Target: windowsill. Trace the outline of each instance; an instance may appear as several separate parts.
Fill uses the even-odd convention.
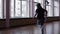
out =
[[[12,19],[32,19],[34,17],[21,17],[19,18],[9,18]],[[53,17],[46,17],[49,18],[59,18],[59,16],[55,16]],[[0,19],[1,20],[6,20],[4,19]],[[36,19],[35,17],[34,19]]]

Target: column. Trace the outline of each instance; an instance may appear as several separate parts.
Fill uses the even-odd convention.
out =
[[[54,17],[54,0],[51,0],[51,3],[53,14]]]
[[[60,0],[59,1],[59,18],[60,16]],[[60,34],[60,27],[59,28],[59,34]],[[59,25],[60,26],[60,22]]]
[[[6,18],[6,0],[2,0],[4,1],[3,13],[5,14],[3,14],[3,18]]]
[[[59,17],[60,15],[60,0],[59,1]]]
[[[3,9],[3,19],[4,17],[4,0],[2,1],[3,5],[2,3]]]
[[[6,27],[9,28],[10,24],[9,25],[10,15],[10,0],[6,0]]]
[[[34,0],[32,0],[32,18],[34,15]]]

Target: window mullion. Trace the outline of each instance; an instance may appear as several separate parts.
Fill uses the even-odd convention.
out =
[[[3,9],[2,7],[3,11],[2,13],[3,15],[3,20],[4,18],[4,0],[2,0],[3,5],[2,3],[2,5]]]
[[[22,17],[22,0],[21,0],[20,4],[21,10],[20,8],[21,12],[20,10],[21,14],[20,12],[20,17]]]
[[[14,18],[16,13],[15,12],[16,4],[16,0],[14,0]]]
[[[34,0],[32,0],[32,18],[34,15]]]
[[[54,0],[52,0],[52,6],[53,10],[52,8],[53,13],[53,17],[54,15]]]

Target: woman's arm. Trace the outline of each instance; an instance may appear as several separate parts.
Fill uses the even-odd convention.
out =
[[[33,16],[35,17],[37,14],[37,13]]]

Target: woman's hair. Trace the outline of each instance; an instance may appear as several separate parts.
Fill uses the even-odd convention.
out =
[[[37,8],[42,8],[40,3],[37,3]]]
[[[42,4],[38,3],[37,2],[37,6],[40,6]]]

